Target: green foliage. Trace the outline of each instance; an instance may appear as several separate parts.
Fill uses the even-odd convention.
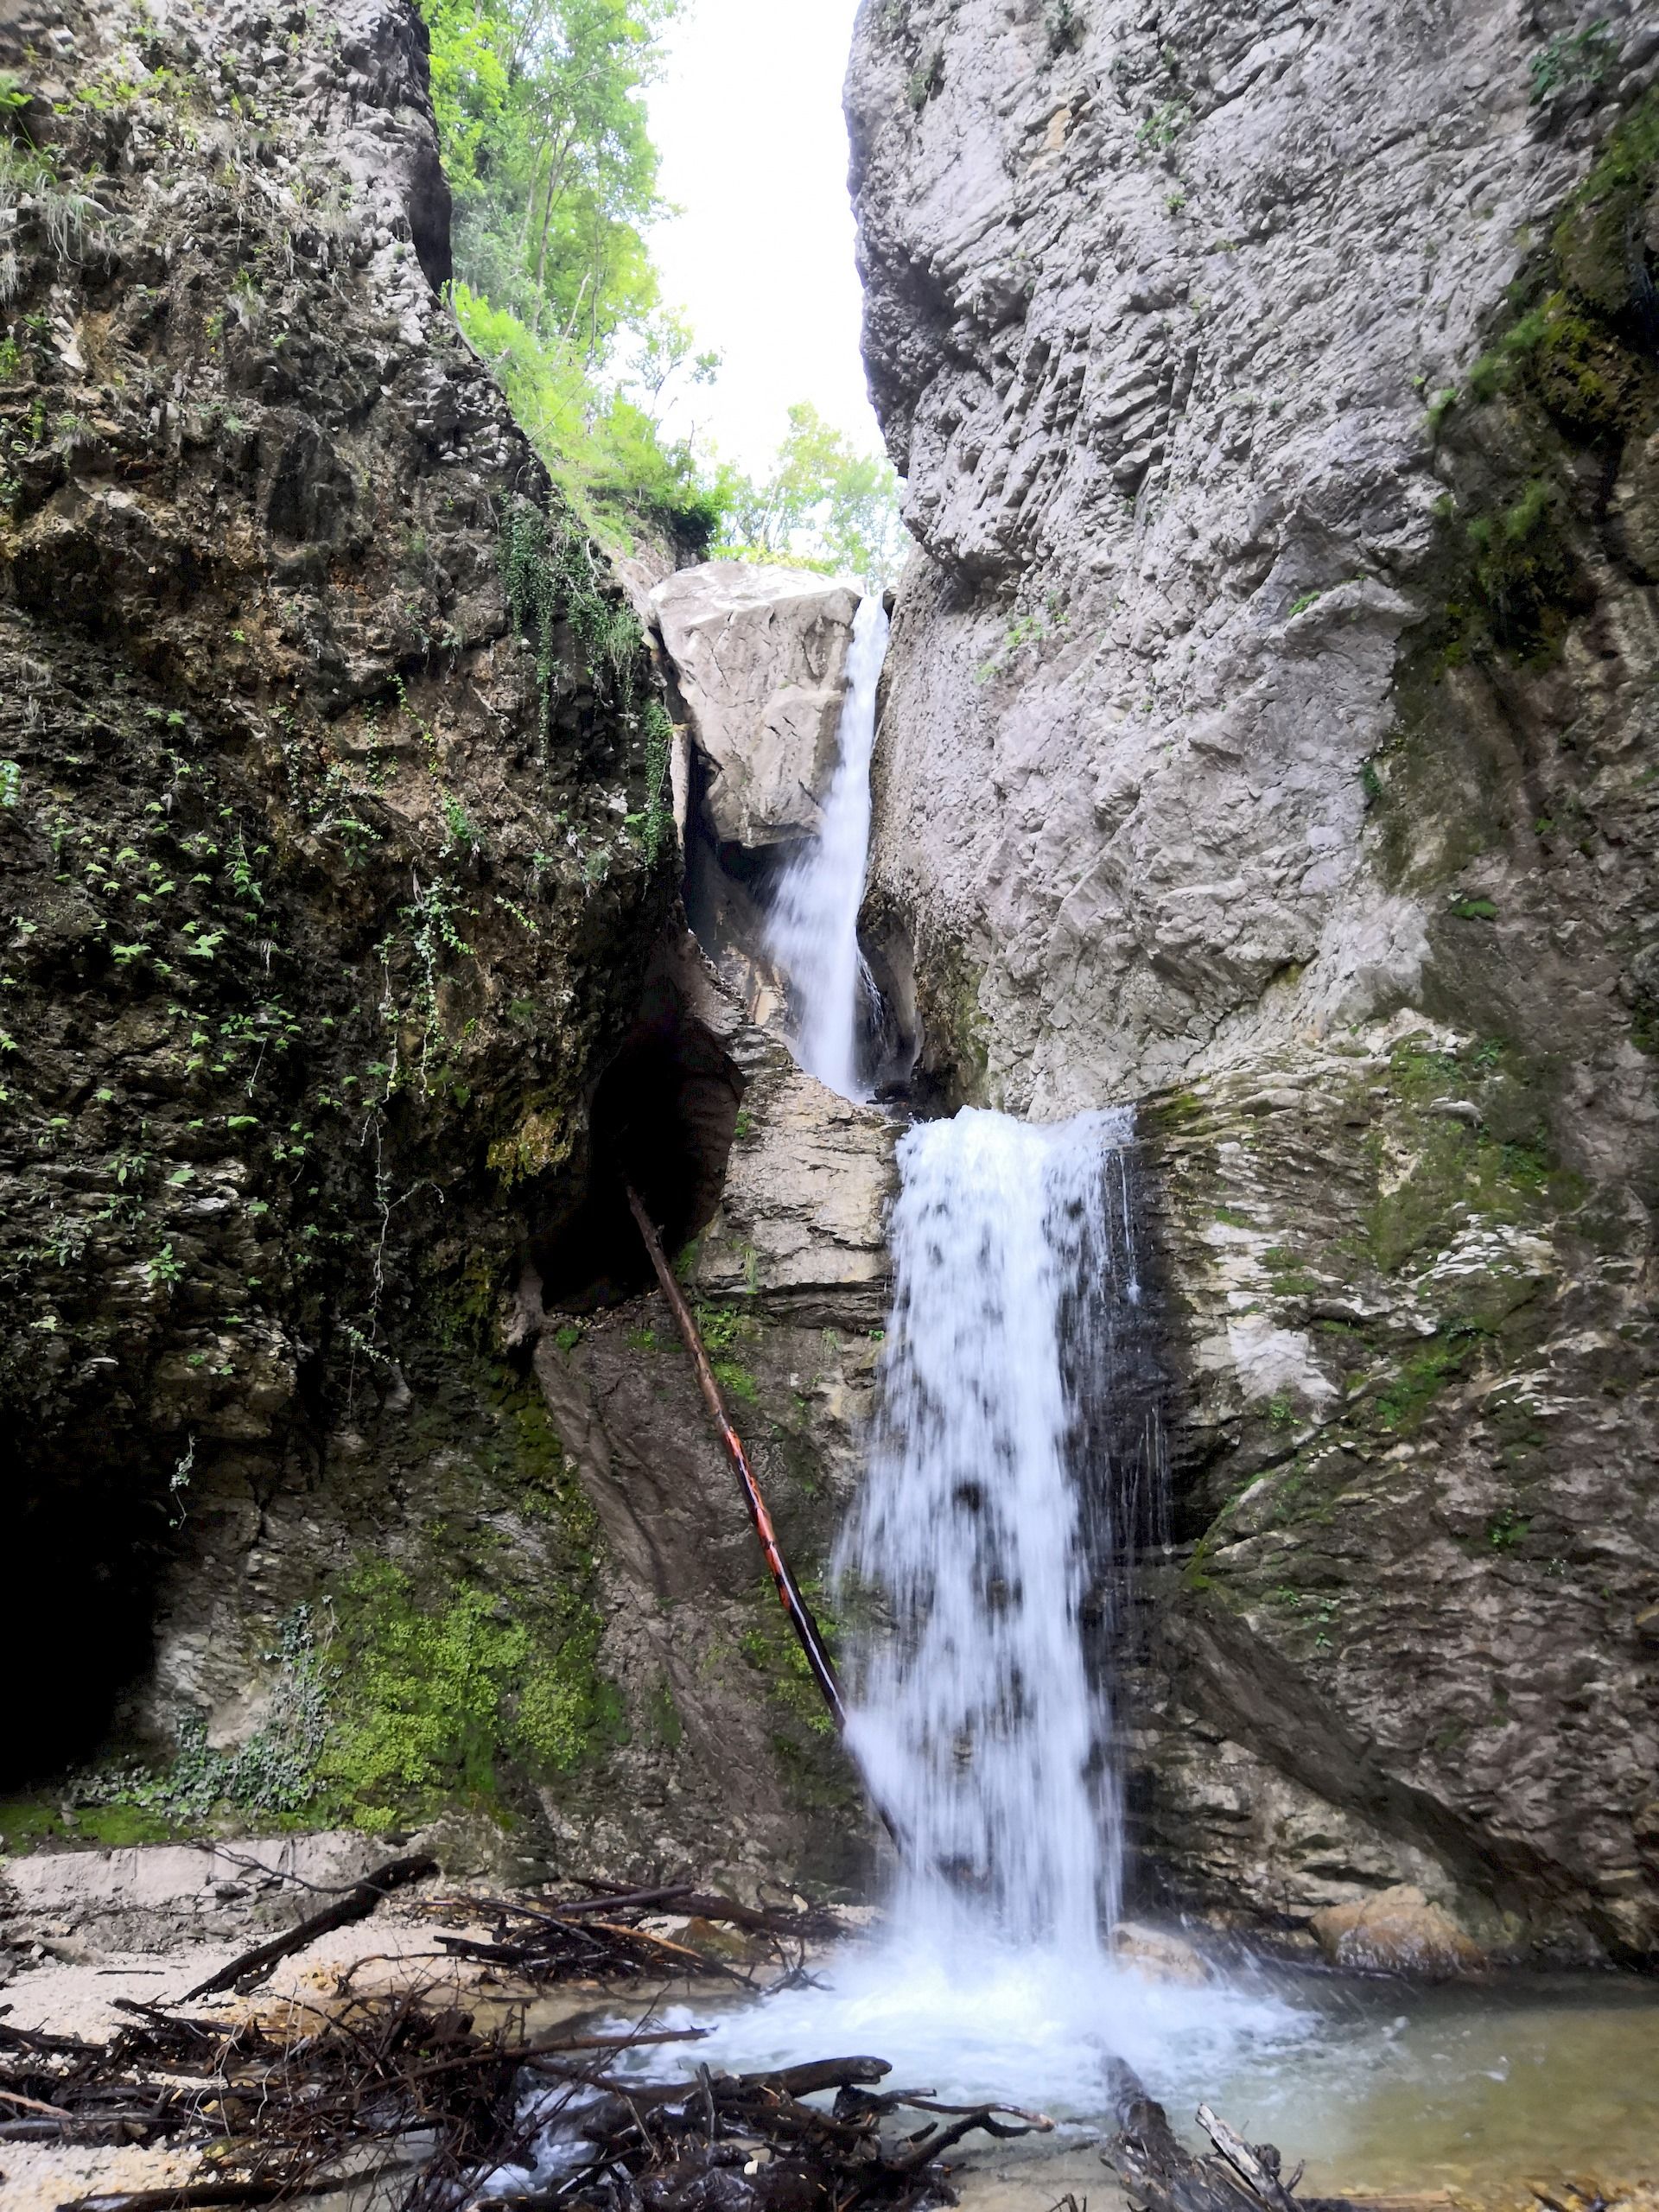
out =
[[[1501,1553],[1513,1550],[1525,1539],[1532,1525],[1531,1516],[1520,1515],[1512,1508],[1506,1507],[1493,1516],[1487,1528],[1486,1541],[1491,1548]]]
[[[1459,1333],[1434,1340],[1404,1363],[1379,1391],[1374,1404],[1377,1419],[1385,1430],[1408,1433],[1419,1427],[1446,1383],[1467,1366],[1478,1340],[1471,1334]]]
[[[1023,654],[1036,659],[1052,639],[1064,635],[1070,628],[1070,614],[1057,592],[1050,590],[1040,607],[1033,607],[1014,614],[1007,622],[999,650],[974,670],[974,683],[982,686],[1009,671]]]
[[[400,911],[415,968],[415,1018],[420,1032],[416,1078],[423,1093],[428,1091],[435,1063],[441,1059],[448,1046],[439,991],[452,958],[474,958],[473,947],[461,937],[458,922],[462,911],[455,888],[437,876],[423,883],[416,876],[413,902]],[[390,995],[391,939],[379,948],[388,975],[387,1018],[395,1022],[401,1017]]]
[[[25,1797],[0,1801],[0,1851],[18,1852],[64,1831],[64,1821],[59,1808],[41,1799]]]
[[[16,807],[21,796],[22,779],[21,766],[14,760],[0,760],[0,808],[10,810]]]
[[[646,804],[641,824],[642,841],[648,865],[654,868],[673,836],[674,826],[671,779],[671,761],[673,731],[671,721],[660,703],[653,700],[645,709]]]
[[[723,529],[730,550],[750,544],[885,576],[896,545],[896,503],[890,469],[823,430],[811,458],[818,468],[804,509],[769,532],[751,528],[754,487],[734,469],[713,469],[664,425],[678,397],[717,376],[719,357],[701,348],[683,315],[664,308],[643,234],[663,211],[643,92],[660,67],[663,35],[679,0],[422,0],[431,38],[433,91],[456,213],[454,309],[461,329],[500,378],[514,412],[587,531],[617,540],[636,518],[663,524],[691,551],[702,554]],[[798,493],[801,435],[794,429],[779,470]]]
[[[1512,503],[1493,513],[1472,515],[1464,525],[1473,578],[1494,639],[1510,650],[1528,657],[1541,657],[1555,649],[1564,620],[1580,606],[1584,589],[1580,564],[1570,542],[1561,497],[1553,484],[1538,476],[1524,483]]]
[[[718,358],[699,351],[682,316],[664,312],[644,233],[663,212],[643,92],[660,67],[662,36],[678,0],[422,0],[431,40],[433,90],[447,173],[455,202],[454,309],[462,329],[499,374],[515,412],[565,493],[589,525],[623,537],[632,516],[658,518],[700,551],[715,526],[719,512],[687,443],[664,435],[662,421],[676,388],[711,379]]]
[[[760,1611],[760,1624],[739,1637],[739,1646],[750,1664],[766,1677],[770,1695],[789,1717],[812,1737],[833,1738],[836,1731],[808,1662],[791,1626],[782,1612],[773,1585],[768,1580],[757,1586],[756,1600]],[[808,1579],[800,1586],[833,1660],[840,1640],[841,1626],[830,1610],[822,1581]]]
[[[562,669],[557,649],[559,626],[563,623],[584,658],[586,676],[599,688],[607,687],[622,714],[631,711],[644,638],[637,618],[620,594],[607,585],[587,531],[569,513],[545,514],[527,502],[516,502],[506,516],[499,551],[512,625],[535,646],[539,705],[539,734],[544,760],[550,732],[554,689]],[[647,753],[653,733],[662,740],[658,724],[647,726]],[[661,765],[665,773],[667,763],[664,741]]]
[[[1601,84],[1618,64],[1618,46],[1610,34],[1607,18],[1599,18],[1577,33],[1559,32],[1529,58],[1529,71],[1531,80],[1530,99],[1534,105],[1543,105],[1562,92]]]
[[[716,1306],[699,1302],[694,1309],[694,1317],[706,1349],[714,1353],[728,1351],[736,1344],[741,1331],[741,1318],[734,1309]]]
[[[1144,118],[1136,132],[1137,142],[1157,151],[1165,151],[1173,146],[1181,131],[1191,120],[1191,111],[1183,100],[1173,100],[1160,104]]]
[[[143,1263],[146,1278],[152,1287],[159,1284],[170,1285],[181,1280],[186,1272],[183,1263],[175,1255],[172,1245],[169,1242],[163,1244],[158,1252]]]
[[[886,458],[861,452],[846,435],[833,429],[810,403],[799,403],[788,410],[789,428],[768,473],[756,479],[727,467],[718,480],[725,520],[719,551],[725,557],[791,562],[821,570],[858,576],[878,587],[895,577],[908,543],[902,522],[898,478]]]
[[[131,1766],[79,1776],[71,1786],[77,1805],[122,1808],[150,1815],[163,1830],[198,1825],[222,1804],[250,1815],[296,1814],[310,1803],[316,1791],[320,1762],[328,1730],[329,1703],[337,1676],[316,1646],[309,1608],[302,1604],[283,1620],[276,1649],[264,1656],[276,1671],[264,1722],[247,1742],[230,1753],[209,1746],[205,1718],[191,1714],[179,1723],[177,1753],[171,1766],[157,1776]]]
[[[918,113],[942,87],[944,79],[944,51],[942,47],[936,47],[912,71],[907,83],[906,96],[912,111]]]
[[[349,1805],[359,1826],[389,1826],[398,1810],[447,1794],[490,1799],[498,1793],[497,1761],[505,1752],[543,1777],[571,1770],[600,1740],[617,1735],[620,1700],[594,1669],[601,1622],[590,1607],[575,1606],[555,1647],[550,1649],[495,1594],[465,1586],[440,1609],[423,1606],[407,1574],[385,1561],[362,1567],[347,1582],[340,1611],[340,1640],[350,1662],[342,1669],[339,1719],[321,1764],[321,1780]]]
[[[758,1403],[759,1386],[755,1378],[741,1363],[729,1359],[711,1361],[713,1371],[722,1389],[728,1395],[749,1404]]]
[[[379,1561],[359,1571],[346,1585],[346,1642],[351,1651],[352,1707],[328,1752],[327,1773],[351,1796],[376,1806],[454,1784],[477,1792],[493,1791],[496,1719],[502,1700],[526,1661],[530,1639],[521,1623],[499,1618],[494,1600],[480,1589],[463,1590],[442,1612],[423,1612],[412,1601],[407,1576],[391,1565]]]
[[[463,279],[457,279],[450,296],[458,322],[502,383],[513,411],[570,504],[592,527],[613,537],[627,517],[655,518],[680,535],[693,551],[704,550],[721,520],[722,504],[717,489],[707,483],[689,442],[667,440],[652,416],[597,374],[584,347],[555,334],[540,337],[521,317]]]
[[[1077,0],[1045,0],[1044,19],[1050,55],[1057,58],[1063,52],[1076,49],[1081,46],[1085,29],[1084,16]]]
[[[661,34],[675,12],[674,0],[424,0],[431,41],[433,92],[456,211],[458,259],[482,275],[483,287],[524,318],[537,338],[553,332],[582,345],[591,363],[601,364],[620,330],[656,306],[657,285],[640,232],[658,216],[657,160],[640,93],[658,71]]]

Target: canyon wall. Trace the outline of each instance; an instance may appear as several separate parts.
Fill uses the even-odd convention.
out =
[[[1144,1880],[1168,1899],[1244,1928],[1303,1933],[1319,1908],[1415,1884],[1497,1954],[1651,1959],[1659,1948],[1659,1484],[1654,1456],[1651,1221],[1659,994],[1654,860],[1659,552],[1658,26],[1615,7],[1591,22],[1550,5],[1128,5],[1128,0],[864,0],[848,86],[870,379],[918,546],[899,593],[880,745],[868,931],[913,948],[925,1079],[937,1093],[1042,1116],[1139,1100],[1162,1243],[1178,1551],[1154,1579],[1161,1654],[1139,1698],[1130,1780]]]
[[[715,1271],[727,1154],[766,1166],[747,1091],[788,1090],[785,1069],[724,1004],[685,943],[667,780],[672,734],[640,623],[442,304],[449,227],[418,15],[408,0],[131,6],[3,0],[0,42],[0,853],[6,932],[0,1048],[0,1409],[8,1440],[9,1629],[38,1679],[8,1724],[0,1848],[350,1821],[374,1831],[446,1824],[451,1860],[481,1854],[522,1875],[559,1864],[841,1867],[849,1777],[810,1723],[732,1485],[660,1310],[604,1319],[651,1277],[619,1188],[631,1173],[676,1247],[706,1225]],[[880,1303],[834,1255],[874,1236],[887,1136],[861,1128],[821,1170],[830,1222],[817,1274],[810,1209],[772,1188],[701,1296],[727,1351],[786,1525],[810,1557],[825,1544]],[[625,1499],[604,1429],[631,1390],[665,1451],[650,1493]],[[793,1154],[836,1103],[808,1098],[785,1116]]]

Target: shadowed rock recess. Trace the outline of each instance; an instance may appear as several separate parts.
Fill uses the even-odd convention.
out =
[[[666,774],[672,734],[639,621],[557,496],[434,289],[448,274],[448,215],[417,15],[406,0],[333,0],[307,7],[5,3],[0,59],[28,95],[6,105],[0,277],[0,869],[4,874],[0,1228],[9,1644],[18,1673],[0,1783],[5,1840],[124,1842],[216,1825],[416,1827],[447,1809],[460,1858],[505,1831],[521,1872],[556,1859],[810,1864],[815,1826],[849,1787],[804,1706],[714,1446],[697,1461],[698,1398],[668,1345],[588,1330],[648,1278],[619,1187],[632,1174],[680,1245],[712,1218],[750,1079],[788,1086],[681,946]],[[788,1255],[789,1351],[772,1358],[761,1319],[719,1325],[808,1567],[832,1512],[804,1425],[822,1395],[843,1424],[874,1357],[829,1349],[841,1320],[865,1344],[882,1301]],[[635,1555],[588,1413],[557,1428],[532,1366],[538,1336],[559,1421],[583,1389],[644,1390],[688,1456],[674,1524],[685,1554],[666,1580]],[[755,1226],[708,1297],[763,1303],[775,1262]]]
[[[1659,1484],[1654,1461],[1652,1273],[1659,947],[1654,893],[1659,399],[1653,302],[1659,242],[1659,24],[1613,4],[1589,28],[1563,7],[1118,4],[1118,0],[865,0],[848,89],[872,381],[921,551],[899,590],[877,779],[870,913],[913,944],[925,1071],[943,1091],[1046,1116],[1110,1100],[1141,1099],[1173,1365],[1176,1562],[1146,1582],[1163,1659],[1143,1681],[1130,1777],[1143,1880],[1241,1929],[1339,1932],[1342,1910],[1387,1890],[1496,1955],[1652,1960],[1659,1948]]]

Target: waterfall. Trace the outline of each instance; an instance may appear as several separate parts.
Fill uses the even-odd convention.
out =
[[[1133,1554],[1165,1535],[1159,1382],[1136,1263],[1129,1109],[1095,1111],[1050,1126],[967,1109],[908,1129],[898,1146],[902,1182],[890,1222],[896,1283],[867,1478],[837,1550],[839,1611],[859,1629],[849,1688],[849,1742],[904,1841],[903,1866],[881,1929],[749,2006],[709,2014],[670,2005],[663,2024],[709,2026],[698,2063],[764,2071],[820,2049],[879,2052],[903,2078],[960,2103],[992,2096],[1100,2124],[1108,2059],[1126,2059],[1166,2102],[1214,2093],[1243,2050],[1289,2049],[1305,2033],[1302,2017],[1268,1993],[1233,1983],[1148,1978],[1118,1960],[1110,1937],[1123,1880],[1123,1816],[1114,1742],[1114,1671],[1128,1642],[1123,1604]]]
[[[1109,1586],[1122,1516],[1113,1509],[1094,1397],[1112,1389],[1113,1314],[1139,1300],[1122,1150],[1133,1127],[1128,1111],[1096,1112],[1048,1128],[970,1109],[910,1130],[899,1148],[903,1185],[892,1219],[896,1298],[868,1479],[842,1541],[840,1567],[846,1588],[879,1595],[891,1629],[869,1651],[851,1723],[850,1743],[903,1836],[908,1861],[896,1916],[906,1928],[962,1931],[964,1920],[1003,1942],[1091,1955],[1118,1910],[1122,1825],[1109,1739],[1110,1707],[1091,1680],[1083,1618],[1085,1596]]]
[[[800,1065],[843,1097],[868,1097],[859,1071],[859,1042],[874,990],[858,942],[857,918],[864,892],[871,823],[870,766],[875,735],[878,689],[890,626],[880,594],[865,596],[856,615],[848,666],[849,686],[839,727],[836,767],[823,807],[820,833],[790,862],[777,889],[768,926],[768,947],[789,980],[794,1024],[793,1051]]]

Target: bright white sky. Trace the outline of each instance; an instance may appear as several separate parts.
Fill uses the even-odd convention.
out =
[[[662,156],[660,191],[684,213],[656,230],[650,243],[662,276],[664,302],[688,312],[700,344],[726,356],[717,385],[692,391],[673,413],[669,427],[683,434],[693,421],[724,456],[752,469],[768,460],[785,429],[786,407],[805,398],[868,450],[880,450],[859,353],[860,296],[846,181],[848,147],[840,101],[857,0],[692,0],[672,33],[666,76],[649,94],[652,133]]]

